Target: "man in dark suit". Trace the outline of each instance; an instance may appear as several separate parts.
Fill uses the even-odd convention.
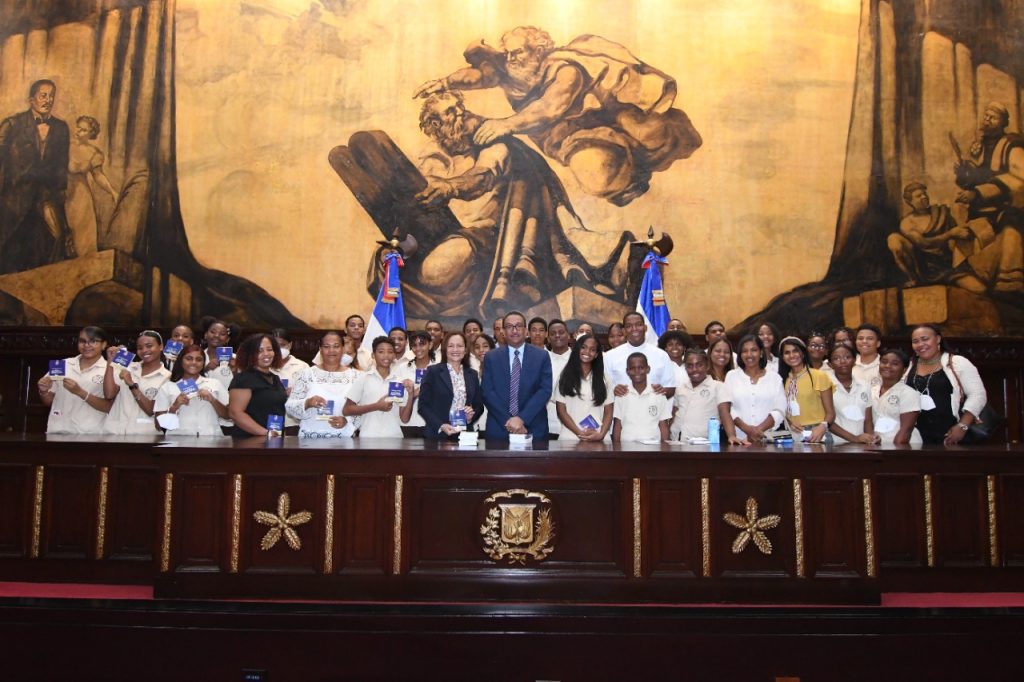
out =
[[[526,318],[521,312],[509,312],[504,318],[505,344],[491,351],[484,357],[482,390],[484,402],[488,411],[485,439],[507,440],[510,433],[523,434],[529,433],[536,439],[546,440],[548,432],[546,404],[552,394],[552,373],[550,357],[546,351],[526,344]]]
[[[0,272],[18,271],[76,256],[64,209],[68,172],[70,134],[67,123],[51,115],[57,88],[51,80],[38,80],[31,85],[29,95],[30,109],[0,121]]]

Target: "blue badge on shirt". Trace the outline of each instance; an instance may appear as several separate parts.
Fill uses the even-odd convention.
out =
[[[425,368],[421,369],[417,368],[415,371],[415,384],[420,385],[427,370]]]
[[[217,361],[222,364],[229,364],[233,355],[233,348],[231,347],[223,346],[216,349]]]

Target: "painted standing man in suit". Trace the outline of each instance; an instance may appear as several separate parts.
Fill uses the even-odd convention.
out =
[[[486,440],[508,440],[509,434],[530,434],[537,440],[547,439],[548,429],[546,405],[552,391],[552,372],[550,358],[546,351],[525,343],[526,319],[522,313],[515,311],[504,315],[505,344],[491,351],[484,357],[482,389],[484,403],[487,409]]]
[[[52,115],[56,92],[54,81],[44,79],[32,83],[29,93],[29,109],[0,121],[0,272],[19,271],[73,257],[76,253],[64,209],[68,177],[70,133],[66,123]]]

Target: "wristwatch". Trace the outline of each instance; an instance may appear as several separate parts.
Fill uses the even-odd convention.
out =
[[[969,429],[969,425],[958,421],[956,424],[957,427],[964,432],[967,432]]]
[[[137,383],[133,383],[128,386],[129,390],[138,390],[139,388],[139,384]]]

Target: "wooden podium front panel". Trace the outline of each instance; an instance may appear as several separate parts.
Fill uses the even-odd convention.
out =
[[[721,477],[712,479],[710,489],[710,545],[712,549],[711,576],[734,580],[767,579],[797,578],[797,522],[794,511],[794,484],[791,478],[755,478]],[[760,520],[776,515],[780,517],[778,525],[760,531],[770,544],[765,546],[769,553],[763,552],[751,538],[747,541],[740,552],[735,552],[737,539],[744,532],[724,521],[725,514],[730,513],[747,518],[747,502],[750,498],[756,501],[756,515]]]
[[[989,565],[989,520],[986,487],[986,477],[982,475],[965,475],[937,474],[932,477],[933,484],[934,550],[934,566],[939,567],[985,567]]]
[[[321,476],[315,474],[299,475],[251,474],[241,477],[243,493],[238,507],[240,560],[237,571],[243,574],[314,575],[322,572],[324,560],[325,528],[325,508],[324,487]],[[254,516],[257,512],[278,519],[284,519],[291,532],[286,535],[280,522],[261,523]]]
[[[875,525],[876,541],[880,570],[884,573],[886,569],[922,569],[928,567],[927,554],[924,480],[921,474],[881,474],[874,477],[875,513],[879,522]]]
[[[229,559],[230,515],[232,507],[228,502],[232,497],[232,478],[226,474],[179,473],[173,476],[173,521],[170,533],[170,570],[176,572],[216,573],[229,571]]]
[[[393,553],[392,539],[394,512],[393,486],[390,477],[353,475],[338,478],[334,527],[337,533],[333,543],[332,564],[334,572],[344,575],[384,576],[390,572]]]
[[[162,491],[159,471],[155,468],[129,467],[118,467],[110,470],[109,495],[105,516],[107,520],[105,557],[113,561],[137,562],[156,562],[159,556],[159,546]]]
[[[98,466],[46,466],[44,489],[44,502],[42,515],[40,556],[45,558],[62,559],[90,559],[94,557],[97,537],[96,528],[99,480]]]
[[[802,481],[803,486],[806,574],[810,579],[829,579],[868,578],[864,510],[864,487],[862,478],[809,478]]]
[[[996,566],[1010,568],[1024,568],[1024,475],[999,475],[997,485],[993,486],[996,492],[996,502],[995,507],[998,513]]]
[[[408,529],[408,558],[404,569],[413,574],[463,573],[476,571],[493,574],[496,569],[529,568],[539,572],[569,572],[580,575],[626,577],[633,567],[629,539],[632,533],[632,504],[625,480],[575,480],[536,478],[477,478],[473,479],[406,477],[407,501],[404,526]],[[488,510],[501,505],[501,499],[488,503],[490,496],[513,490],[521,490],[541,494],[549,500],[554,529],[550,554],[540,561],[528,560],[521,564],[506,558],[493,559],[486,552],[481,526],[487,521]]]
[[[691,477],[675,479],[648,479],[646,489],[647,500],[642,537],[648,538],[646,552],[648,558],[642,575],[654,578],[668,578],[689,579],[703,575],[704,555],[702,541],[703,535],[702,478]]]
[[[0,557],[11,558],[25,558],[29,556],[33,497],[33,480],[35,468],[26,464],[0,465]]]

